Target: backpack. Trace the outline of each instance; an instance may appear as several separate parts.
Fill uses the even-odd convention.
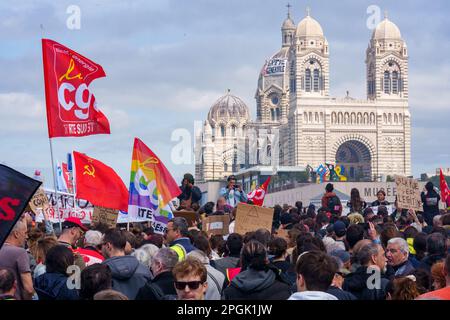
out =
[[[337,196],[333,196],[328,199],[328,205],[327,207],[331,214],[336,214],[338,215],[340,213],[342,205],[341,204],[340,200]]]

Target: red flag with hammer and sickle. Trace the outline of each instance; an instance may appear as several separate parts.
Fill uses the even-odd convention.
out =
[[[43,62],[48,130],[49,138],[73,136],[77,137],[98,134],[110,134],[110,128],[108,120],[104,114],[99,110],[96,100],[90,88],[90,83],[97,78],[105,77],[105,73],[101,66],[76,52],[54,41],[47,39],[42,39]]]
[[[84,154],[73,151],[73,157],[75,165],[76,195],[77,198],[87,200],[96,206],[99,206],[112,209],[116,209],[127,212],[128,208],[128,191],[125,185],[121,179],[113,169],[101,162]]]

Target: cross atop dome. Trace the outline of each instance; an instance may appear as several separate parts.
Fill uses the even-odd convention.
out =
[[[306,12],[307,16],[310,16],[311,12],[311,10],[309,6],[306,8]]]

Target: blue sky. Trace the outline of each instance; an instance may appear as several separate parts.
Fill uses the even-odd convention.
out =
[[[53,144],[56,159],[64,160],[66,153],[76,149],[111,165],[128,185],[133,138],[138,136],[161,158],[178,181],[184,172],[194,172],[193,164],[178,165],[171,161],[172,148],[179,142],[171,140],[173,129],[184,128],[193,132],[194,122],[206,119],[209,108],[228,88],[247,103],[254,119],[256,111],[254,96],[259,72],[265,60],[281,47],[280,27],[286,16],[286,1],[272,0],[227,0],[71,1],[1,1],[0,6],[0,115],[0,139],[2,146],[0,161],[31,175],[36,167],[43,169],[47,183],[51,181],[49,142],[47,136],[40,38],[46,37],[66,45],[102,65],[108,77],[93,81],[92,86],[97,102],[110,121],[112,134],[75,138],[55,138]],[[372,31],[366,27],[368,5],[377,5],[399,27],[409,49],[409,98],[412,117],[412,166],[415,177],[424,172],[433,172],[436,167],[450,167],[450,146],[448,120],[450,116],[450,32],[450,21],[446,15],[450,10],[449,1],[292,1],[292,15],[296,24],[304,17],[307,5],[311,8],[311,15],[321,23],[330,46],[330,90],[332,96],[343,97],[347,89],[354,98],[365,98],[365,53]],[[71,4],[81,8],[81,29],[72,31],[65,26],[69,15],[66,11]]]

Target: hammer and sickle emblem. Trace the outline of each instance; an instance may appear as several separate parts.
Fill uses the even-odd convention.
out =
[[[84,166],[85,172],[84,170],[83,175],[85,175],[86,174],[95,178],[95,168],[91,165],[86,165]]]
[[[159,162],[157,158],[153,157],[149,157],[149,158],[145,160],[142,164],[142,165],[146,166],[144,165],[151,164],[158,164]]]
[[[81,73],[78,74],[74,76],[70,76],[70,73],[74,70],[75,66],[73,59],[71,59],[67,70],[66,73],[62,75],[59,79],[59,81],[62,81],[62,79],[71,80],[77,78],[81,80],[83,79]]]

